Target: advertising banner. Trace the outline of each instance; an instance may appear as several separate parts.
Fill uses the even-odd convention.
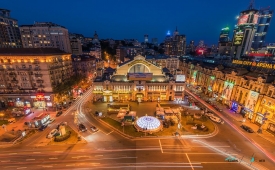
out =
[[[254,111],[255,105],[256,107],[256,102],[257,102],[259,94],[258,92],[250,91],[248,95],[248,97],[245,103],[245,107],[250,110],[253,111]]]
[[[176,82],[185,82],[185,75],[176,75]]]
[[[249,16],[249,14],[245,14],[245,15],[240,16],[238,21],[238,25],[246,24],[248,20]]]
[[[151,73],[128,73],[128,80],[152,80],[153,76],[153,74]]]
[[[226,81],[225,80],[224,87],[222,93],[222,98],[229,100],[231,95],[234,84],[230,82]]]
[[[258,14],[254,14],[253,23],[253,24],[257,24],[258,22],[259,15]]]
[[[191,78],[191,83],[195,83],[197,74],[197,70],[194,70],[194,71]]]
[[[241,45],[243,40],[244,34],[242,31],[238,31],[240,32],[236,32],[233,40],[233,45],[236,46],[240,46]]]
[[[213,90],[213,88],[215,80],[215,76],[211,76],[208,80],[208,90],[211,91]]]

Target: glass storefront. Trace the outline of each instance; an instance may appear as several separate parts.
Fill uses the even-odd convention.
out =
[[[267,131],[268,131],[273,134],[275,134],[275,124],[273,123],[269,123],[268,128],[267,126]]]
[[[256,124],[260,124],[260,126],[263,122],[262,118],[263,120],[263,115],[262,114],[258,114],[256,117],[255,122]]]

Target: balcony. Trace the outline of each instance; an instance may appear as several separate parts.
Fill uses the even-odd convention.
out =
[[[18,80],[11,80],[11,82],[17,84],[18,82]]]
[[[42,77],[42,74],[35,74],[35,77]]]
[[[7,70],[12,71],[16,69],[13,68],[7,68]]]
[[[41,80],[36,80],[37,83],[43,83],[45,81]]]
[[[42,69],[39,67],[34,68],[35,71],[38,71]]]
[[[36,87],[43,88],[44,88],[44,86],[40,84],[41,85],[39,85]]]

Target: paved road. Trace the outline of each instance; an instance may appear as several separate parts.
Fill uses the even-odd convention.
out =
[[[86,102],[90,101],[91,90],[89,90],[77,101],[61,116],[43,132],[39,132],[23,142],[22,144],[16,145],[10,148],[2,148],[0,154],[1,167],[4,169],[86,169],[129,169],[156,169],[160,170],[173,169],[189,169],[187,170],[202,169],[210,170],[217,169],[249,169],[242,164],[224,161],[228,153],[232,155],[239,156],[243,153],[255,151],[257,154],[257,149],[253,149],[253,145],[249,144],[236,132],[227,125],[218,125],[220,130],[218,135],[214,137],[205,139],[193,139],[191,136],[189,139],[172,137],[166,139],[150,138],[141,138],[133,140],[126,139],[114,131],[100,124],[90,115],[86,113],[82,106]],[[49,131],[57,126],[61,121],[66,121],[77,132],[77,127],[76,123],[82,123],[88,127],[93,124],[99,128],[99,132],[93,132],[88,128],[88,132],[80,133],[87,142],[83,143],[67,145],[54,145],[48,146],[46,136]],[[156,103],[143,103],[138,106],[133,105],[133,110],[139,108],[148,112],[155,109]],[[107,103],[95,103],[93,110],[102,110],[106,109]]]

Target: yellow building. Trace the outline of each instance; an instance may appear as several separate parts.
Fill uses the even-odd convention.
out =
[[[164,73],[163,73],[161,68],[145,60],[145,57],[138,55],[134,59],[121,64],[114,70],[113,74],[109,75],[105,73],[102,77],[97,77],[93,84],[93,94],[94,100],[103,100],[104,102],[121,101],[150,101],[173,100],[182,100],[183,96],[185,77],[182,77],[182,75],[177,75],[170,77]]]
[[[72,66],[71,55],[62,51],[58,49],[52,49],[48,48],[42,49],[35,48],[35,49],[30,48],[26,49],[22,48],[20,49],[0,49],[0,95],[1,107],[10,106],[15,106],[19,107],[23,106],[32,107],[36,107],[40,108],[51,107],[54,105],[53,100],[53,88],[59,84],[67,80],[73,76],[73,71]]]
[[[233,60],[232,63],[237,64],[236,67],[229,68],[225,68],[222,66],[212,65],[206,64],[202,66],[200,64],[186,63],[187,62],[180,63],[180,68],[186,77],[187,86],[192,86],[206,94],[210,97],[228,106],[232,110],[241,114],[252,122],[269,131],[275,134],[275,86],[274,88],[275,80],[275,75],[270,75],[255,71],[249,71],[240,65],[248,66],[249,65],[260,70],[265,68],[270,69],[275,68],[274,64],[259,63],[248,61],[243,61]]]

